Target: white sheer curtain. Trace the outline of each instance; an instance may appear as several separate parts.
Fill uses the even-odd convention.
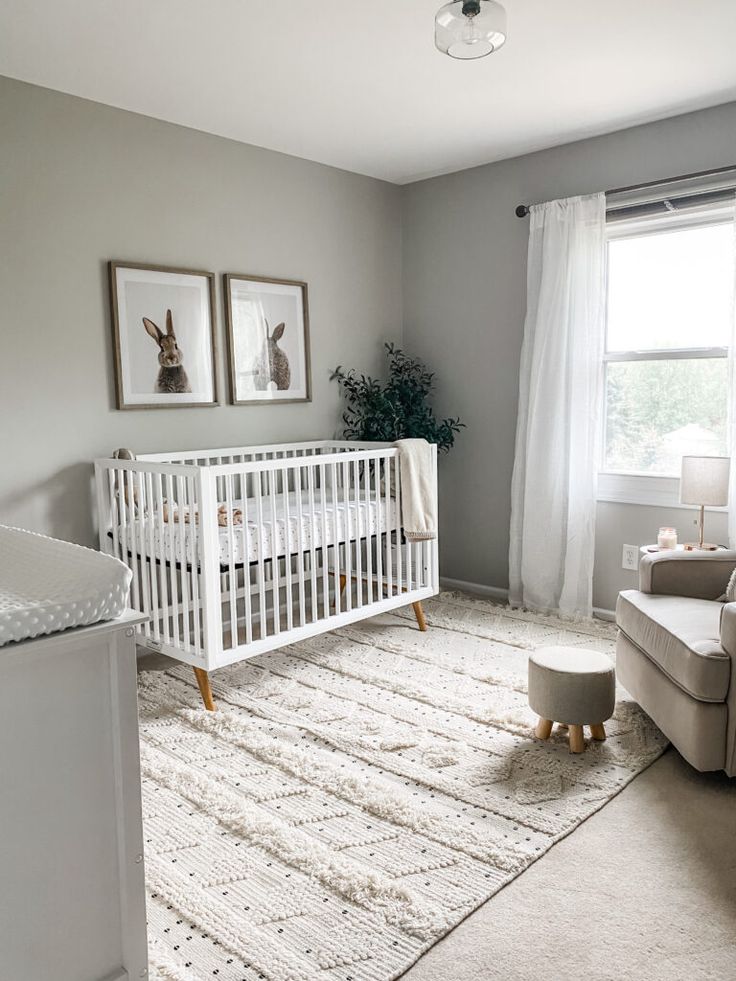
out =
[[[735,264],[733,282],[731,333],[729,347],[729,371],[728,375],[729,383],[729,421],[729,454],[731,459],[730,472],[728,514],[728,540],[730,549],[736,549],[736,199],[734,199],[732,220],[733,224],[733,259]]]
[[[512,485],[512,510],[510,540],[510,603],[572,615],[591,615],[596,495],[597,452],[599,437],[605,294],[605,197],[602,193],[541,204],[531,208],[527,282],[527,310],[521,361],[515,462]]]

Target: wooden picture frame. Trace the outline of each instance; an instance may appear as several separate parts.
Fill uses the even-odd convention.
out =
[[[243,274],[226,273],[223,278],[228,347],[230,402],[234,405],[250,405],[275,403],[288,404],[311,402],[311,367],[309,325],[308,284],[302,281]]]
[[[114,260],[109,262],[109,278],[117,408],[123,410],[218,406],[215,273],[161,265]]]

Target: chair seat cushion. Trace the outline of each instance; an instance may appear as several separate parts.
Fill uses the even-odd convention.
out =
[[[692,697],[704,701],[720,702],[725,700],[730,683],[731,661],[720,644],[720,617],[723,605],[715,601],[674,596],[649,594],[634,589],[619,593],[615,620],[622,632],[652,660],[667,676]]]

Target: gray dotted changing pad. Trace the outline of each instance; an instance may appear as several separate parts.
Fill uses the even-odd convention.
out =
[[[10,643],[119,617],[126,609],[132,573],[123,563],[113,557],[84,547],[15,528],[0,525],[0,646]]]

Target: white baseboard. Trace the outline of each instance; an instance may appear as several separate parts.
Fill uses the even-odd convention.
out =
[[[450,578],[440,577],[440,586],[445,589],[454,589],[474,593],[505,602],[508,602],[508,589],[499,587],[489,586]]]
[[[596,607],[593,607],[593,615],[598,618],[606,621],[615,622],[615,611]]]
[[[445,577],[440,577],[440,587],[447,589],[455,589],[477,594],[508,603],[508,589],[504,588],[484,585]],[[611,622],[615,621],[615,611],[594,607],[593,614],[597,618]]]

